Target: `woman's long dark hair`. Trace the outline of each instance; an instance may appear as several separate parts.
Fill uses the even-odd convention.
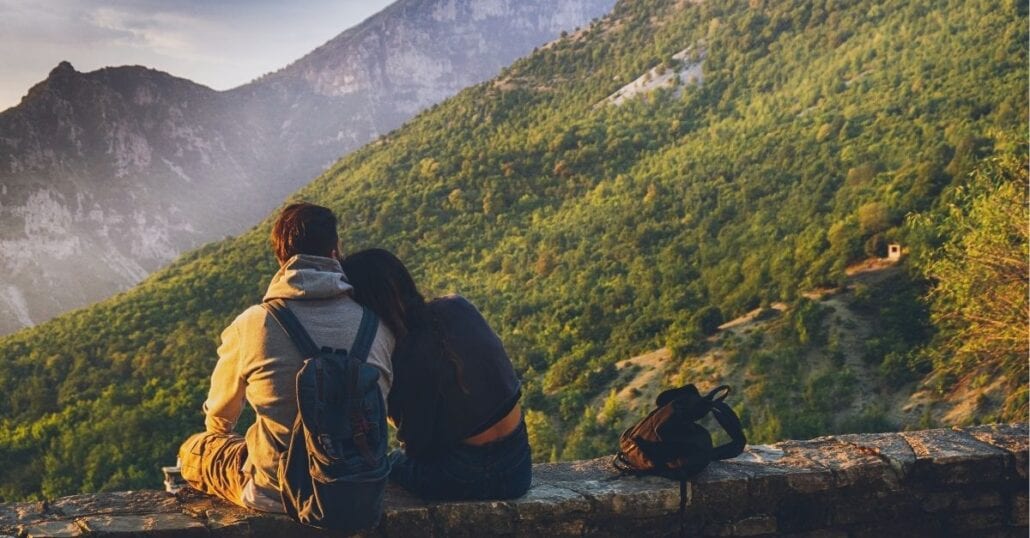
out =
[[[369,249],[352,254],[340,261],[349,283],[355,288],[353,296],[356,301],[374,311],[392,332],[398,341],[404,339],[412,328],[420,324],[425,318],[425,301],[404,264],[391,253],[382,249]]]
[[[371,309],[393,333],[398,343],[420,328],[429,328],[440,348],[441,356],[446,357],[453,365],[459,387],[467,393],[462,376],[462,365],[448,345],[439,320],[432,316],[423,297],[406,267],[398,258],[388,251],[381,249],[367,249],[350,255],[340,261],[349,283],[354,287],[354,300]]]

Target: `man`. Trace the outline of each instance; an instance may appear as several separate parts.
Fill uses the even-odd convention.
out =
[[[182,477],[195,489],[221,497],[240,506],[270,512],[284,512],[277,477],[278,461],[288,443],[297,413],[296,376],[305,359],[279,325],[259,304],[246,309],[223,332],[208,397],[204,405],[206,432],[192,435],[179,449]],[[271,233],[271,243],[280,266],[262,300],[285,299],[317,345],[348,350],[354,342],[362,315],[362,308],[351,297],[352,290],[340,266],[336,217],[329,209],[311,204],[300,203],[287,206],[276,220]],[[380,324],[367,361],[380,370],[379,386],[386,399],[392,382],[391,355],[395,339],[386,327]],[[255,409],[256,420],[243,437],[233,431],[244,405],[244,399]]]

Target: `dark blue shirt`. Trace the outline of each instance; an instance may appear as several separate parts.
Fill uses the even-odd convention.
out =
[[[397,343],[393,356],[394,382],[389,398],[389,415],[398,429],[397,435],[410,458],[430,458],[487,429],[508,414],[520,398],[521,383],[500,340],[476,308],[463,297],[454,295],[433,300],[427,304],[428,319]]]

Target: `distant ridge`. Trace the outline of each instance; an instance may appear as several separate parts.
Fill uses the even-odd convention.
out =
[[[0,113],[0,269],[6,276],[0,286],[0,334],[5,334],[126,289],[185,250],[247,229],[287,196],[347,153],[401,125],[419,111],[489,77],[534,48],[609,11],[615,0],[405,0],[395,3],[284,68],[224,93],[142,66],[111,67],[84,74],[62,60],[43,81],[33,86],[18,105]]]

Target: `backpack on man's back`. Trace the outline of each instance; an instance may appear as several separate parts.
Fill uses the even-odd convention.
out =
[[[296,376],[298,412],[288,447],[281,447],[278,476],[282,501],[287,514],[300,523],[319,528],[351,532],[374,527],[381,517],[383,499],[390,466],[386,456],[387,442],[386,409],[378,384],[379,372],[366,361],[379,324],[377,316],[365,307],[355,341],[349,351],[318,347],[283,300],[272,300],[263,305],[288,335],[306,360]]]

